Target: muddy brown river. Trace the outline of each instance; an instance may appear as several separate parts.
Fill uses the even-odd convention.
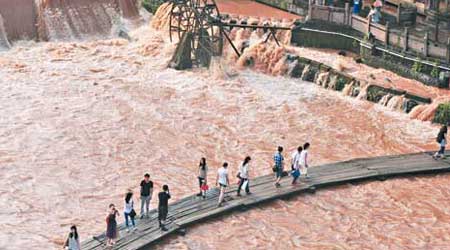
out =
[[[60,249],[70,224],[76,224],[83,240],[106,229],[105,218],[108,204],[116,202],[121,210],[124,193],[130,187],[138,194],[138,185],[143,173],[149,172],[158,189],[164,184],[170,185],[174,200],[196,192],[196,170],[199,159],[205,155],[210,166],[210,179],[223,160],[231,164],[231,176],[235,175],[239,163],[247,154],[253,157],[251,177],[270,173],[271,158],[277,145],[283,145],[289,154],[300,144],[309,141],[312,145],[310,152],[312,165],[356,158],[415,152],[435,149],[434,140],[438,127],[428,122],[412,119],[406,114],[375,104],[345,96],[340,93],[324,89],[314,84],[280,76],[272,76],[246,69],[233,69],[232,63],[220,61],[221,67],[180,72],[166,67],[174,48],[165,35],[146,26],[131,33],[133,43],[120,39],[65,43],[61,42],[38,43],[20,42],[9,51],[0,53],[0,220],[0,249]],[[450,175],[404,178],[324,189],[313,195],[302,195],[292,199],[273,202],[244,213],[236,213],[190,228],[186,237],[170,237],[157,249],[432,249],[441,250],[450,249]]]

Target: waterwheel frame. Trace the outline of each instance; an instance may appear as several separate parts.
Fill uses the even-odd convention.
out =
[[[208,66],[212,56],[217,56],[222,54],[223,44],[223,35],[220,12],[214,0],[172,0],[172,6],[169,18],[169,33],[170,41],[173,41],[174,36],[176,36],[179,42],[186,32],[192,32],[191,49],[191,59],[194,64],[199,65]]]
[[[218,56],[222,54],[223,42],[223,33],[221,23],[221,16],[216,4],[214,0],[196,0],[196,16],[197,20],[196,20],[193,33],[194,37],[192,46],[195,50],[204,49],[208,49],[210,54],[213,56]]]
[[[192,10],[192,2],[183,0],[173,0],[171,9],[169,17],[169,36],[171,43],[173,40],[174,32],[179,41],[185,32],[192,30],[194,23],[195,18],[195,14]]]

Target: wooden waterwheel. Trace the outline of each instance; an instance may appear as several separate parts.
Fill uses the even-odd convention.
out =
[[[190,33],[190,48],[191,52],[190,59],[192,63],[198,66],[209,66],[212,56],[217,56],[222,54],[223,42],[223,36],[220,13],[214,0],[173,0],[170,16],[170,40],[172,41],[173,37],[177,37],[180,44],[185,33]]]

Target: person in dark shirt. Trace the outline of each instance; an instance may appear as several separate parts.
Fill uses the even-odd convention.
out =
[[[446,140],[448,129],[448,125],[450,125],[450,122],[445,125],[441,127],[441,128],[436,139],[437,143],[439,144],[440,150],[433,155],[433,158],[436,159],[443,157],[445,154],[445,149],[447,140]]]
[[[168,210],[168,201],[171,197],[170,195],[169,188],[167,185],[163,185],[163,190],[158,195],[159,201],[158,212],[159,226],[163,231],[167,231],[167,230],[164,225],[167,218]]]
[[[150,202],[152,198],[153,190],[153,183],[150,179],[150,176],[147,172],[144,176],[144,180],[142,180],[140,184],[141,208],[141,219],[145,217],[148,218]],[[144,209],[145,206],[145,211]]]

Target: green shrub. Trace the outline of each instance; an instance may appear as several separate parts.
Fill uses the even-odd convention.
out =
[[[411,69],[413,71],[411,72],[417,73],[421,73],[422,71],[422,63],[421,65],[420,61],[415,61]],[[419,58],[415,58],[418,60],[419,60]]]
[[[142,0],[142,6],[148,11],[154,14],[162,3],[164,3],[164,1],[162,0]]]
[[[450,121],[450,101],[449,103],[445,103],[439,104],[434,117],[433,122],[437,123],[444,124]]]
[[[439,73],[440,73],[438,68],[438,64],[436,61],[432,69],[430,74],[433,78],[437,78],[439,77]]]
[[[365,34],[363,38],[363,40],[364,42],[368,42],[369,40],[369,34]]]

